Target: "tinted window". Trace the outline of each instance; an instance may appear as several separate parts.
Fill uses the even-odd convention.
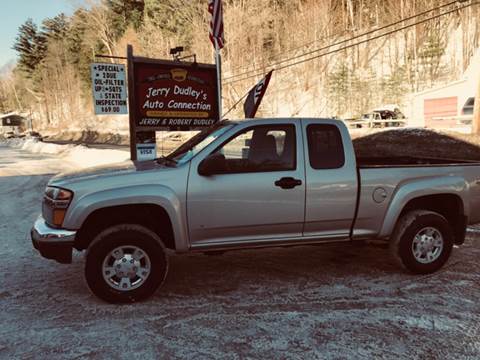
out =
[[[248,129],[238,134],[217,150],[216,153],[223,155],[225,159],[225,173],[256,172],[278,171],[293,170],[296,168],[296,158],[295,149],[296,147],[295,128],[292,124],[283,126],[259,126]]]
[[[320,125],[309,125],[307,128],[307,133],[309,154],[310,164],[313,169],[328,169],[339,168],[343,166],[345,161],[342,140],[339,130],[336,126],[332,125],[318,124]]]
[[[199,133],[194,136],[166,157],[176,161],[179,163],[183,163],[188,161],[194,156],[229,129],[233,126],[233,125],[225,121],[222,121],[210,127],[205,129]]]

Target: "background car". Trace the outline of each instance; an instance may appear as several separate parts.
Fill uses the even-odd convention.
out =
[[[3,135],[5,139],[9,139],[14,138],[16,137],[15,133],[13,131],[9,131],[5,133],[3,134],[5,135]]]
[[[475,98],[473,97],[469,97],[471,98],[468,98],[463,107],[461,112],[463,116],[464,115],[473,115],[473,113]]]
[[[25,137],[31,139],[36,139],[40,141],[43,141],[43,138],[41,134],[35,131],[28,131],[24,133],[24,135]]]

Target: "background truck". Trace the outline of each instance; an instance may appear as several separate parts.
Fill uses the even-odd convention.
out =
[[[480,164],[466,161],[403,157],[389,158],[384,157],[356,158],[347,128],[341,121],[325,119],[256,119],[237,122],[223,121],[199,133],[166,157],[151,161],[121,164],[58,175],[51,179],[45,191],[42,215],[36,222],[31,232],[33,244],[43,256],[64,263],[72,262],[72,249],[87,250],[85,272],[87,283],[95,295],[109,302],[127,302],[141,300],[152,294],[163,282],[167,274],[169,253],[212,252],[261,247],[303,245],[376,239],[388,241],[394,259],[411,272],[421,274],[434,272],[448,260],[454,244],[463,244],[467,224],[480,222]]]

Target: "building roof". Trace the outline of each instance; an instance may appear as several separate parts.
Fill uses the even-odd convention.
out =
[[[18,115],[18,113],[16,112],[8,112],[10,113],[0,114],[0,119],[6,118],[11,116],[14,115]]]

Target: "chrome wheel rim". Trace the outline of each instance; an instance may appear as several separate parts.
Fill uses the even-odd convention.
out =
[[[412,245],[412,251],[415,258],[418,262],[425,264],[429,264],[433,262],[439,258],[443,250],[444,244],[444,240],[442,235],[440,231],[435,228],[431,227],[425,227],[418,232],[415,236]]]
[[[128,245],[118,247],[109,252],[105,258],[102,265],[102,272],[103,278],[110,287],[120,291],[130,291],[138,288],[143,285],[149,276],[151,271],[151,262],[147,253],[139,247]]]

